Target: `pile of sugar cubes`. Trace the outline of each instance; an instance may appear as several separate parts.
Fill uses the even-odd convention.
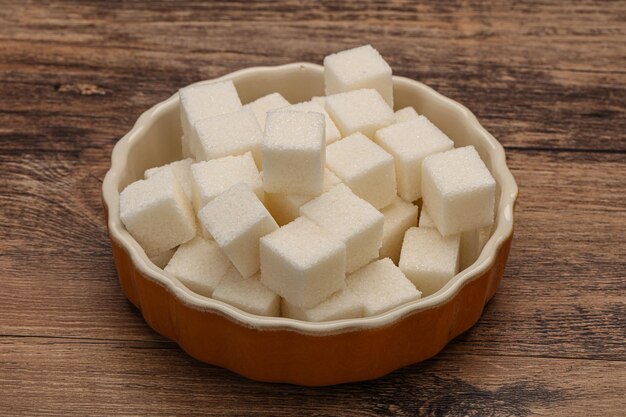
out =
[[[456,149],[451,139],[424,116],[409,107],[393,112],[392,69],[376,50],[368,45],[326,56],[324,63],[326,95],[293,105],[276,91],[243,106],[232,81],[188,86],[180,90],[183,160],[146,170],[145,178],[128,185],[120,195],[120,216],[126,228],[154,263],[197,294],[227,303],[249,313],[266,316],[279,316],[308,321],[327,321],[376,315],[439,291],[453,276],[476,260],[490,234],[494,218],[496,182],[472,145]]]

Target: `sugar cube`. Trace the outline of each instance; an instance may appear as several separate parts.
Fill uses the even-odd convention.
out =
[[[311,100],[311,101],[294,104],[279,110],[284,110],[306,112],[314,112],[323,114],[325,119],[325,135],[326,145],[328,145],[335,142],[341,138],[341,134],[322,105],[315,101]]]
[[[153,256],[168,250],[193,238],[196,234],[196,224],[191,203],[186,197],[178,181],[169,169],[148,179],[135,181],[126,187],[120,194],[120,218],[128,231],[142,247],[148,256]]]
[[[475,229],[463,232],[460,235],[460,253],[459,255],[460,269],[465,269],[476,260],[489,237],[490,231],[490,227],[488,226],[481,229]],[[436,229],[436,226],[432,219],[428,213],[428,210],[424,204],[420,215],[419,224],[419,228],[431,228]]]
[[[151,256],[150,255],[150,260],[158,267],[162,269],[163,268],[165,267],[176,251],[178,247],[176,247]]]
[[[377,50],[370,45],[366,45],[332,54],[325,57],[324,62],[325,89],[327,95],[365,88],[376,89],[385,100],[389,106],[393,108],[393,91],[392,70]]]
[[[196,163],[191,166],[193,191],[193,201],[196,212],[200,210],[208,202],[232,186],[238,183],[246,183],[262,202],[264,197],[261,178],[251,153],[248,152],[242,155],[225,157]]]
[[[231,263],[215,241],[198,236],[182,245],[178,248],[164,270],[177,278],[187,287],[194,292],[207,297],[211,297],[216,287],[223,278]]]
[[[197,147],[191,149],[198,161],[207,160],[233,155],[238,155],[251,152],[258,167],[261,167],[261,145],[263,134],[251,108],[246,108],[235,112],[209,117],[198,122],[193,126],[198,138]]]
[[[494,217],[496,182],[473,146],[468,146],[429,156],[422,163],[422,191],[424,204],[428,206],[429,213],[441,234],[445,236],[490,226],[493,222]]]
[[[425,296],[431,295],[440,289],[458,272],[460,236],[456,235],[444,237],[435,229],[413,227],[406,231],[401,251],[399,266],[402,271],[421,292]]]
[[[315,102],[321,106],[321,107],[325,108],[325,96],[313,96],[311,100]]]
[[[297,194],[271,193],[265,193],[264,199],[267,208],[279,225],[284,225],[296,219],[299,215],[299,210],[302,205],[314,198],[314,196]],[[331,171],[327,167],[324,170],[324,177],[323,192],[326,192],[342,181]]]
[[[373,262],[351,274],[346,279],[347,288],[362,302],[365,316],[371,316],[376,315],[391,309],[400,305],[420,298],[421,294],[396,265],[388,258],[384,258]]]
[[[428,211],[425,205],[423,205],[422,208],[419,219],[419,227],[422,228],[436,228],[436,226],[431,217],[428,213]]]
[[[489,240],[492,234],[492,229],[494,225],[492,225],[479,229],[478,230],[478,237],[479,247],[478,254],[480,253]]]
[[[345,286],[345,268],[346,248],[342,242],[307,219],[301,217],[260,239],[261,282],[295,306],[306,308],[314,306]]]
[[[379,209],[388,205],[394,200],[397,194],[395,169],[393,157],[361,133],[357,132],[327,147],[326,154],[326,162],[328,167],[358,196],[372,204],[375,208]]]
[[[319,113],[277,110],[268,113],[262,150],[263,166],[263,184],[265,192],[272,193],[293,193],[309,195],[318,195],[322,192],[326,151],[325,147],[324,116]]]
[[[248,107],[252,109],[256,117],[261,130],[264,130],[265,126],[266,116],[269,111],[289,106],[291,104],[279,93],[275,92],[262,97],[252,102],[245,105],[244,107]]]
[[[460,269],[465,269],[470,265],[477,259],[480,252],[481,248],[479,250],[479,236],[478,229],[472,229],[474,230],[466,231],[461,233],[459,255],[459,263]]]
[[[224,277],[218,285],[213,293],[213,298],[238,308],[249,313],[265,316],[280,316],[280,297],[274,292],[261,283],[259,273],[249,278],[245,278],[238,272],[236,268],[232,267],[226,273]]]
[[[421,195],[421,165],[425,157],[431,154],[448,150],[453,148],[453,142],[423,115],[411,120],[386,127],[376,132],[375,142],[392,155],[395,160],[396,174],[398,186],[398,193],[405,201],[416,201]]]
[[[487,225],[487,227],[472,230],[461,233],[460,254],[460,268],[463,269],[467,268],[477,260],[483,248],[490,237],[491,227]]]
[[[382,242],[384,216],[366,201],[358,197],[344,184],[339,184],[330,190],[300,207],[300,214],[308,218],[337,237],[346,244],[346,272],[350,273],[374,259],[378,258]]]
[[[476,236],[474,241],[476,246],[466,251],[467,255],[462,252],[461,257],[461,266],[465,268],[470,265],[477,260],[481,253],[484,247],[490,239],[492,232],[492,225],[486,227],[475,230]]]
[[[317,322],[355,318],[363,317],[363,306],[360,300],[347,289],[343,289],[336,292],[327,299],[312,307],[308,308],[302,308],[294,306],[283,299],[281,310],[284,317],[313,322]]]
[[[147,179],[164,170],[171,170],[176,178],[179,182],[187,198],[191,201],[193,197],[192,190],[191,165],[194,159],[188,158],[186,159],[177,161],[158,167],[147,169],[144,174],[144,178]]]
[[[390,258],[393,262],[397,264],[399,260],[402,243],[404,236],[406,230],[417,225],[417,221],[418,207],[412,203],[406,202],[397,196],[394,201],[390,205],[380,210],[384,217],[383,234],[382,245],[379,256],[382,258]]]
[[[192,145],[198,142],[193,126],[199,121],[208,117],[226,113],[234,112],[241,109],[242,105],[232,80],[208,84],[192,85],[179,90],[180,107],[181,125],[183,134],[182,141],[183,157],[186,158],[194,155]]]
[[[267,210],[247,184],[238,183],[208,202],[200,211],[198,216],[202,224],[222,249],[240,273],[246,278],[251,276],[259,270],[259,238],[277,229],[278,226]]]
[[[418,117],[419,115],[413,107],[409,106],[398,110],[395,113],[395,123],[399,123],[413,119]]]
[[[393,111],[377,91],[372,89],[361,89],[332,95],[326,97],[326,109],[344,137],[352,134],[356,132],[360,132],[372,139],[376,131],[394,122],[395,117]]]

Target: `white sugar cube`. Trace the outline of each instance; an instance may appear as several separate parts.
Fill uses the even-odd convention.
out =
[[[243,278],[236,268],[231,266],[213,293],[213,298],[238,308],[249,313],[265,316],[280,316],[280,297],[260,282],[260,274],[256,274],[249,278]]]
[[[313,96],[311,100],[315,102],[324,108],[325,108],[325,96]]]
[[[343,289],[336,292],[327,299],[312,307],[308,308],[302,308],[294,306],[283,299],[282,303],[281,312],[284,317],[313,322],[317,322],[347,319],[363,317],[363,306],[360,300],[347,289]]]
[[[460,252],[459,257],[460,269],[464,269],[471,265],[478,257],[489,237],[491,227],[488,226],[484,228],[467,231],[460,234]],[[428,213],[428,209],[424,206],[420,214],[419,225],[420,228],[431,228],[436,229],[436,226],[432,219]]]
[[[444,237],[435,229],[414,227],[407,230],[403,241],[399,264],[401,270],[425,296],[431,295],[443,287],[458,271],[460,239],[459,235]]]
[[[494,179],[477,152],[473,146],[468,146],[433,155],[424,159],[422,167],[422,192],[424,204],[428,207],[429,213],[441,234],[445,236],[471,230],[490,226],[494,220],[494,213],[496,184]]]
[[[198,215],[201,222],[208,232],[215,240],[240,273],[246,278],[251,276],[259,270],[259,238],[277,229],[278,225],[253,191],[246,184],[240,183],[233,186],[207,203],[200,211]]]
[[[372,89],[362,89],[343,93],[337,94],[326,97],[326,109],[344,137],[352,134],[356,132],[360,132],[372,139],[376,131],[393,123],[395,119],[393,111],[377,91]]]
[[[460,269],[464,269],[468,267],[476,261],[489,238],[491,233],[491,226],[486,227],[461,233],[460,250]]]
[[[151,256],[150,255],[150,260],[158,267],[162,269],[163,268],[165,267],[176,251],[177,247],[170,249],[155,255]]]
[[[413,107],[409,106],[398,110],[395,113],[395,123],[399,123],[413,119],[418,117],[419,115]]]
[[[389,106],[393,108],[393,91],[392,70],[377,50],[370,45],[363,46],[339,52],[325,57],[324,62],[325,90],[327,95],[365,88],[376,89],[385,100]]]
[[[191,166],[193,191],[193,202],[196,213],[207,203],[218,195],[225,191],[235,184],[242,183],[246,183],[262,202],[264,196],[261,177],[258,171],[251,153],[248,152],[242,155],[225,157],[196,163]]]
[[[191,148],[197,160],[208,160],[233,155],[240,155],[250,151],[258,167],[261,167],[261,145],[263,134],[254,114],[250,107],[238,111],[211,117],[201,120],[194,125],[194,130],[197,134],[198,139],[197,146]]]
[[[346,248],[342,242],[307,219],[299,218],[260,239],[261,273],[261,282],[295,306],[306,308],[314,306],[345,286],[345,260]]]
[[[475,240],[476,244],[475,249],[467,256],[463,255],[461,259],[462,264],[461,264],[464,268],[472,264],[480,255],[483,249],[491,237],[493,225],[491,225],[486,227],[475,230],[477,235]]]
[[[494,225],[492,225],[479,229],[478,230],[478,236],[479,248],[480,248],[478,252],[480,253],[491,237],[492,233],[492,229]]]
[[[328,167],[358,196],[369,202],[377,209],[390,205],[396,196],[396,177],[393,157],[361,133],[357,132],[327,147],[326,154],[326,162]]]
[[[397,196],[394,202],[381,210],[384,217],[383,236],[382,245],[379,257],[384,258],[389,257],[396,265],[399,260],[402,243],[406,230],[417,225],[417,221],[418,207],[411,203],[406,202]]]
[[[324,115],[318,113],[277,110],[268,113],[262,149],[263,167],[263,184],[265,192],[272,193],[293,193],[309,195],[319,195],[323,189],[323,184],[326,148],[325,149]]]
[[[436,226],[432,219],[428,213],[428,211],[425,206],[424,204],[423,206],[420,214],[419,221],[419,227],[422,228],[436,228]]]
[[[192,239],[196,234],[196,224],[191,203],[186,197],[178,181],[171,171],[167,170],[148,179],[136,181],[127,186],[120,194],[120,218],[128,231],[142,247],[148,256],[154,256],[185,242]]]
[[[384,216],[366,201],[358,197],[344,184],[339,184],[327,192],[301,206],[300,214],[308,218],[337,237],[346,244],[346,272],[352,272],[374,259],[378,258],[382,242]]]
[[[312,100],[311,101],[294,104],[279,110],[284,110],[306,112],[314,112],[323,114],[325,119],[325,135],[326,145],[328,145],[335,142],[341,138],[341,134],[322,105]]]
[[[424,116],[386,127],[376,132],[375,141],[379,145],[393,156],[395,160],[396,173],[398,188],[398,193],[405,201],[415,201],[422,195],[421,188],[421,165],[425,157],[431,154],[448,150],[453,148],[453,142]]]
[[[284,225],[296,219],[299,215],[299,210],[302,205],[314,198],[314,196],[297,194],[265,193],[264,201],[268,209],[279,225]],[[325,167],[324,175],[323,193],[342,182],[332,171]]]
[[[191,201],[193,197],[191,172],[190,168],[194,159],[189,158],[177,161],[158,167],[147,169],[144,174],[145,180],[164,170],[171,170],[176,178],[179,182],[187,198]]]
[[[350,275],[346,279],[346,284],[348,288],[363,304],[365,316],[373,316],[384,312],[400,305],[420,298],[421,294],[402,272],[388,257],[371,263]]]
[[[473,230],[461,233],[460,245],[459,254],[459,265],[460,269],[465,269],[470,265],[477,259],[479,254],[482,247],[479,250],[479,232],[478,228]]]
[[[193,128],[197,122],[206,118],[226,113],[234,112],[241,109],[242,105],[232,81],[225,81],[216,83],[197,85],[192,85],[179,90],[181,123],[183,135],[182,140],[183,157],[188,157],[193,156],[191,143],[196,143],[198,139]]]
[[[285,107],[291,104],[279,93],[271,93],[243,106],[248,107],[252,109],[257,119],[259,126],[263,131],[265,127],[266,116],[269,111]]]
[[[180,246],[175,253],[167,265],[164,270],[177,278],[187,287],[194,292],[207,297],[211,297],[216,287],[223,278],[231,263],[215,241],[198,237]]]

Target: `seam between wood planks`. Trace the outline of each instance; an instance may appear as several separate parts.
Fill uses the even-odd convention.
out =
[[[161,344],[165,345],[178,346],[174,341],[163,339],[165,340],[148,340],[136,339],[114,338],[103,338],[87,337],[75,336],[53,335],[20,334],[0,334],[0,339],[39,339],[62,340],[81,342],[85,342],[87,344],[93,344],[91,342],[117,343],[118,342],[140,343],[153,344]]]
[[[195,48],[190,51],[183,51],[159,50],[145,46],[140,46],[128,44],[114,44],[106,45],[103,49],[135,51],[159,54],[219,54],[248,55],[269,58],[275,58],[280,57],[275,54],[270,54],[259,51],[252,53],[245,51],[239,51],[232,49],[217,50]],[[504,67],[515,69],[541,71],[552,71],[609,75],[626,75],[626,71],[616,70],[605,70],[594,68],[574,68],[552,67],[540,65],[509,64]],[[64,41],[40,39],[19,39],[0,36],[0,41],[14,42],[18,43],[52,45],[87,48],[87,45],[79,42]],[[87,66],[83,63],[67,63],[45,62],[37,62],[36,65],[58,67],[77,67],[91,69],[99,69],[92,66]],[[456,61],[442,61],[447,64],[459,63]],[[3,81],[1,82],[11,83],[11,81]],[[288,57],[283,54],[283,58]]]
[[[566,153],[580,153],[603,154],[626,154],[626,149],[601,149],[579,148],[557,148],[541,147],[527,146],[507,145],[503,145],[504,149],[508,151],[535,152],[544,152],[548,153],[553,152],[557,153],[561,152]]]
[[[129,343],[144,344],[147,346],[129,346],[130,348],[147,349],[154,348],[148,345],[163,345],[157,347],[164,349],[180,349],[176,342],[169,340],[152,340],[130,339],[102,338],[71,336],[39,335],[0,334],[0,339],[34,339],[55,340],[73,342],[86,345],[98,344]],[[565,360],[576,361],[580,360],[588,361],[611,362],[621,363],[626,362],[626,359],[615,359],[597,358],[585,356],[574,357],[551,355],[531,355],[492,353],[485,353],[466,351],[456,352],[454,351],[446,352],[445,349],[436,355],[438,356],[441,354],[453,356],[462,355],[468,355],[480,357],[491,357],[518,358],[522,359],[527,358]]]

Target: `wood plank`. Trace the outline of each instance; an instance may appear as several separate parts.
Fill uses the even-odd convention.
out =
[[[378,380],[328,389],[308,388],[252,382],[219,368],[198,363],[171,346],[150,343],[92,342],[38,338],[6,338],[0,338],[0,406],[14,414],[39,415],[196,415],[200,414],[292,416],[295,409],[301,415],[389,415],[523,415],[536,414],[557,416],[582,415],[610,415],[626,406],[624,398],[626,363],[622,362],[527,358],[489,357],[441,354],[434,359],[402,369]]]
[[[327,415],[619,415],[626,407],[626,294],[624,246],[626,201],[626,2],[583,0],[567,5],[546,1],[459,2],[451,0],[420,4],[408,1],[282,2],[213,1],[184,4],[162,0],[127,2],[94,1],[0,2],[0,312],[0,410],[11,415],[191,415],[204,414]],[[303,60],[320,63],[327,53],[369,42],[380,50],[397,74],[420,80],[469,107],[507,148],[508,161],[521,188],[516,214],[516,233],[503,283],[478,324],[432,359],[371,382],[321,389],[254,383],[220,368],[201,364],[152,331],[124,297],[117,282],[100,205],[100,188],[114,142],[130,128],[139,114],[187,84],[255,65],[274,65]]]
[[[516,212],[516,236],[501,288],[476,327],[461,337],[462,343],[455,346],[455,351],[502,355],[524,355],[622,360],[626,355],[624,324],[626,302],[623,272],[626,268],[621,243],[626,232],[624,182],[626,167],[623,155],[509,151],[509,163],[522,189]],[[108,165],[99,153],[79,152],[26,155],[1,162],[6,167],[0,176],[8,191],[0,197],[2,216],[7,219],[5,237],[6,249],[0,258],[0,264],[5,275],[0,291],[0,334],[23,335],[50,335],[137,340],[163,340],[144,324],[139,314],[130,307],[119,289],[101,214],[98,180]]]
[[[25,133],[19,126],[32,114],[44,116],[24,129],[37,135],[56,134],[47,130],[46,115],[58,120],[65,113],[79,126],[107,130],[110,136],[121,137],[139,113],[192,81],[214,77],[234,70],[255,65],[273,65],[301,60],[320,62],[327,53],[371,41],[388,59],[397,74],[418,79],[467,105],[504,144],[513,147],[607,150],[626,152],[626,59],[622,49],[601,46],[619,45],[626,34],[621,17],[626,16],[623,4],[616,2],[594,12],[592,2],[583,2],[566,8],[540,2],[529,8],[504,2],[487,10],[474,4],[460,8],[447,3],[416,7],[404,2],[383,2],[366,11],[358,3],[346,2],[339,8],[317,2],[304,9],[296,3],[276,7],[262,3],[210,3],[171,13],[162,12],[172,7],[167,3],[142,3],[107,8],[101,3],[73,2],[49,6],[31,3],[15,14],[5,10],[0,31],[0,113],[18,118],[10,124],[13,134]],[[79,84],[92,84],[105,94],[80,96]]]

